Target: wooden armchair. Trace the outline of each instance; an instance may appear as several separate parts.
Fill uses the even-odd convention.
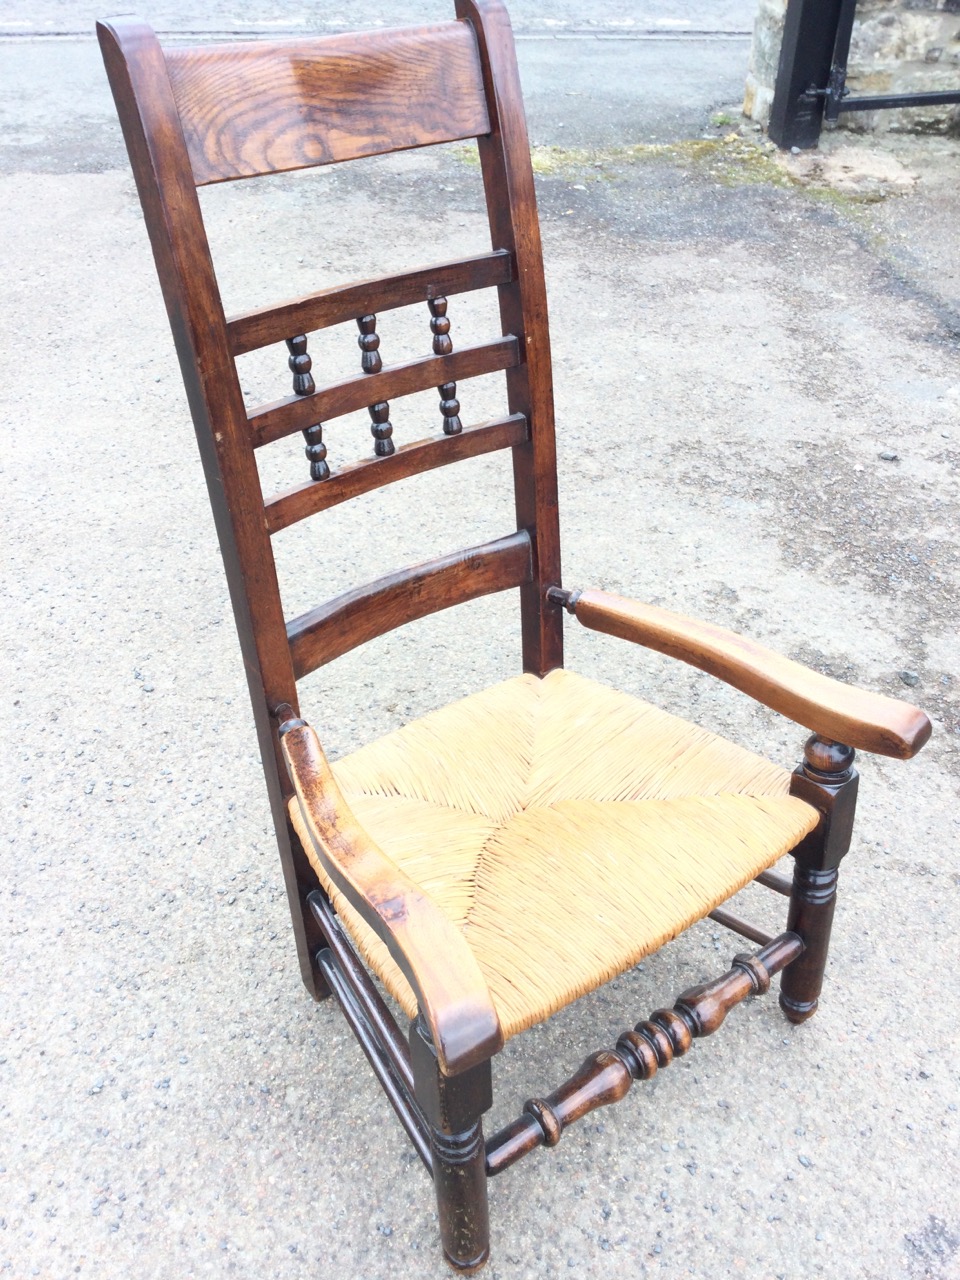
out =
[[[827,954],[839,864],[849,846],[857,786],[854,748],[907,759],[929,738],[928,718],[906,704],[841,685],[714,626],[596,591],[562,587],[547,312],[532,172],[509,22],[498,0],[456,0],[456,20],[443,25],[292,42],[161,49],[148,26],[129,18],[99,25],[101,45],[144,209],[200,446],[239,631],[304,980],[314,997],[335,996],[436,1186],[444,1255],[456,1269],[472,1271],[488,1257],[486,1181],[593,1109],[614,1101],[718,1027],[729,1010],[781,972],[780,1006],[794,1023],[816,1011]],[[224,314],[197,196],[197,186],[476,137],[493,241],[489,254],[334,288],[228,319]],[[464,458],[512,449],[517,528],[498,540],[400,571],[285,619],[270,539],[278,530],[384,485]],[[331,766],[298,704],[297,680],[365,641],[438,609],[519,587],[523,674],[408,725]],[[491,1060],[507,1039],[617,975],[708,914],[760,946],[715,981],[691,988],[592,1056],[552,1095],[526,1101],[517,1120],[485,1141],[480,1120],[491,1104]],[[794,774],[661,710],[562,669],[565,612],[587,627],[660,651],[720,678],[813,731]],[[248,412],[236,371],[237,356],[285,341],[294,394]],[[378,353],[377,312],[425,304],[433,352],[387,368]],[[325,327],[357,322],[362,372],[316,389],[306,335]],[[466,291],[497,288],[503,330],[483,344],[453,350],[446,300]],[[257,449],[303,432],[310,476],[292,490],[263,498]],[[732,916],[721,904],[753,879],[790,898],[785,932],[774,938]],[[331,469],[321,424],[369,407],[374,450],[366,460]],[[507,413],[490,423],[463,425],[456,384],[492,370],[506,372]],[[440,396],[437,434],[396,446],[389,402],[434,386]],[[373,972],[413,1021],[405,1038],[366,970]],[[788,851],[796,860],[792,882],[769,870]]]

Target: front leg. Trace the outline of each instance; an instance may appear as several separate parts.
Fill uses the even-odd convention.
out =
[[[801,1023],[816,1013],[827,959],[835,905],[839,863],[850,847],[859,776],[853,765],[855,750],[814,734],[805,745],[804,760],[792,776],[791,792],[821,811],[821,823],[793,851],[795,868],[786,929],[798,934],[806,945],[802,954],[783,971],[779,1003],[787,1018],[794,1023]]]
[[[489,1256],[489,1227],[484,1142],[481,1117],[492,1105],[491,1067],[489,1059],[452,1077],[441,1073],[434,1048],[422,1020],[418,1017],[411,1026],[410,1041],[416,1098],[429,1124],[442,1247],[446,1261],[456,1270],[466,1274],[478,1270]]]

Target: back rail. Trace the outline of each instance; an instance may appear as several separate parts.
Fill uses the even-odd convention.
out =
[[[514,277],[512,256],[506,249],[461,260],[437,264],[399,275],[352,282],[279,304],[228,317],[227,325],[232,354],[236,356],[282,341],[296,334],[306,334],[367,315],[428,301],[439,296],[449,296],[509,283]]]
[[[271,498],[264,504],[268,532],[273,534],[310,516],[397,480],[420,474],[454,462],[523,444],[527,438],[527,424],[523,415],[510,415],[504,419],[465,428],[458,436],[437,435],[399,447],[394,454],[386,457],[369,457],[344,467],[321,482],[309,481]]]
[[[196,184],[202,185],[286,171],[474,137],[488,132],[490,127],[475,39],[465,22],[452,22],[430,26],[268,44],[238,43],[166,51],[166,63]]]
[[[334,598],[287,624],[287,632],[296,679],[300,678],[367,641],[428,614],[486,595],[530,583],[533,573],[531,537],[522,530],[497,540],[403,569]]]
[[[448,355],[424,357],[410,362],[385,368],[380,373],[364,374],[336,383],[308,395],[294,396],[254,409],[248,416],[253,445],[260,447],[311,426],[383,402],[441,385],[511,368],[518,364],[520,358],[517,338],[509,336],[464,348]]]

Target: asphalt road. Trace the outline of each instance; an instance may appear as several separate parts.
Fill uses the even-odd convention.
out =
[[[300,5],[242,0],[215,0],[202,6],[181,2],[153,3],[149,0],[135,7],[135,11],[162,32],[216,32],[225,33],[344,30],[381,26],[399,26],[447,19],[453,13],[453,0],[395,0],[387,5],[369,6],[316,0]],[[517,34],[542,33],[558,34],[579,30],[608,35],[628,35],[644,32],[750,32],[756,7],[754,0],[693,0],[689,4],[671,0],[603,0],[603,4],[580,0],[557,0],[547,7],[532,0],[514,0],[508,7]],[[34,3],[29,0],[7,0],[0,15],[0,35],[87,34],[96,19],[130,9],[74,0]]]
[[[668,16],[675,4],[623,4],[605,9],[602,27],[582,6],[561,5],[556,18],[544,19],[535,5],[517,6],[518,50],[532,142],[573,147],[619,145],[696,136],[703,131],[716,107],[740,103],[749,49],[744,3],[702,4],[684,17]],[[0,171],[94,172],[123,166],[126,155],[93,33],[94,18],[104,10],[69,3],[53,13],[52,6],[7,6],[0,24]],[[265,15],[241,4],[222,10],[204,9],[203,38],[244,33],[341,29],[347,20],[341,6],[317,6],[297,21]],[[180,38],[199,29],[186,7],[147,6],[143,12],[158,28]],[[390,21],[448,17],[449,7],[431,0],[423,5],[399,4]]]

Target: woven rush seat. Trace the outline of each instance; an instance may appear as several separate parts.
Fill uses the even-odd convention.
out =
[[[625,970],[700,919],[789,851],[818,823],[817,811],[789,793],[789,772],[724,739],[642,701],[564,670],[554,670],[542,680],[530,674],[511,679],[402,727],[334,764],[333,771],[354,814],[387,855],[415,881],[462,931],[478,960],[506,1038],[536,1023]],[[410,1017],[417,1013],[416,997],[387,950],[331,882],[315,855],[295,798],[290,815],[320,879],[363,957]]]

